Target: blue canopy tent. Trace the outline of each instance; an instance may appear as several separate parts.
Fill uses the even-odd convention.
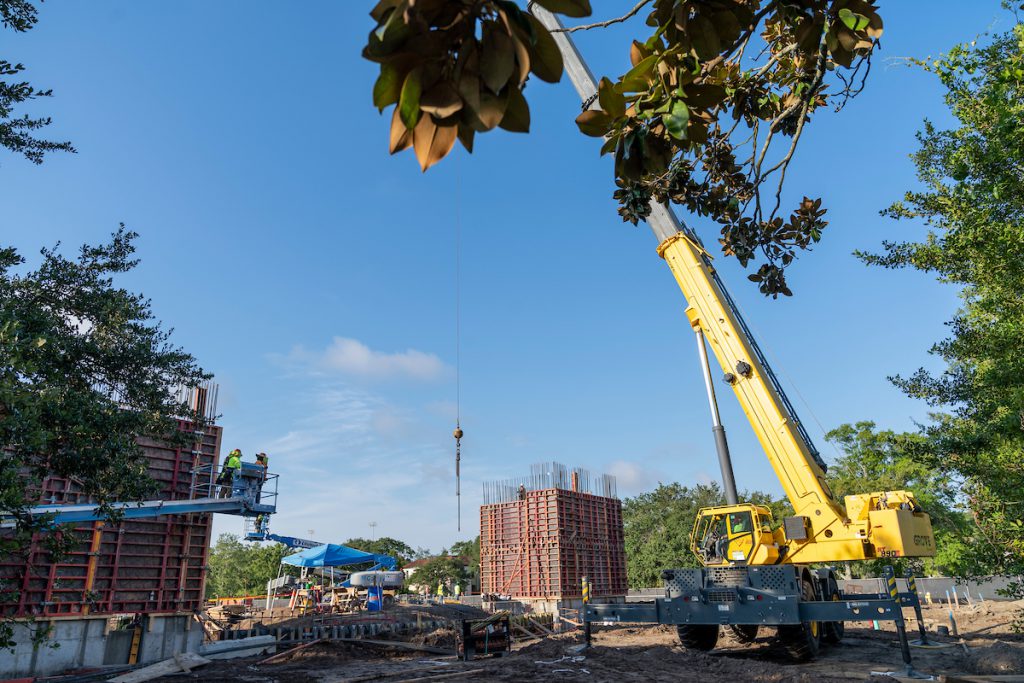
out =
[[[347,546],[336,544],[324,544],[295,553],[282,558],[281,565],[285,564],[302,568],[316,568],[335,567],[358,564],[373,563],[371,571],[379,569],[393,570],[397,565],[395,558],[390,556],[368,553]],[[267,607],[272,609],[273,599],[268,582]],[[341,585],[349,585],[347,581]]]
[[[379,556],[342,545],[330,544],[324,544],[284,557],[281,563],[299,567],[332,567],[371,562],[377,563]]]

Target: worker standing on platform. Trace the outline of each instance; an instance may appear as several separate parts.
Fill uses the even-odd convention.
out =
[[[242,454],[240,449],[233,449],[229,454],[221,473],[217,480],[217,484],[221,487],[218,493],[218,497],[230,497],[232,493],[232,488],[236,474],[241,468],[241,458]]]
[[[264,452],[259,452],[256,457],[256,464],[263,468],[263,478],[260,489],[257,491],[256,498],[256,502],[259,504],[262,490],[262,483],[266,482],[269,468],[269,456]]]

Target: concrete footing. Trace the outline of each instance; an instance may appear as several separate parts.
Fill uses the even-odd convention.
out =
[[[203,632],[192,616],[188,615],[147,615],[142,618],[138,665],[153,663],[172,657],[175,653],[194,652],[209,658],[220,658],[219,653],[241,656],[272,650],[278,642],[290,644],[321,639],[356,638],[371,638],[385,632],[404,634],[456,626],[455,621],[427,620],[392,623],[385,622],[342,625],[309,626],[292,628],[282,627],[225,632],[226,639],[213,643],[203,643]],[[13,653],[3,652],[0,658],[0,678],[27,676],[45,676],[76,669],[127,664],[135,629],[112,630],[108,628],[111,616],[102,616],[16,624],[14,638],[16,643]],[[50,639],[38,646],[33,646],[30,627],[37,628],[48,623],[52,625]]]
[[[30,622],[15,622],[13,637],[15,643],[13,651],[4,651],[0,657],[0,677],[35,676],[49,675],[73,669],[128,664],[135,629],[110,629],[111,615],[93,617],[54,618]],[[176,653],[197,651],[202,641],[203,631],[194,622],[191,614],[142,616],[138,663],[151,663],[171,657]],[[35,629],[49,626],[51,630],[48,639],[37,645],[32,644],[32,636]]]

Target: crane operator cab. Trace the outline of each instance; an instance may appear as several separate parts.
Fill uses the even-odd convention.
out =
[[[772,564],[778,559],[779,551],[772,529],[772,513],[767,507],[748,504],[700,509],[690,539],[691,549],[705,566],[761,564]]]

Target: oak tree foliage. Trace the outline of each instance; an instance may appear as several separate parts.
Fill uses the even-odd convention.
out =
[[[41,262],[32,270],[14,248],[0,248],[0,510],[14,517],[15,528],[0,535],[0,557],[18,556],[29,550],[33,535],[44,531],[42,538],[54,559],[80,539],[52,524],[52,520],[28,515],[28,507],[40,502],[42,482],[50,474],[70,481],[75,490],[97,503],[116,521],[110,502],[144,500],[156,492],[137,436],[149,436],[184,445],[187,437],[177,429],[178,417],[198,421],[203,419],[178,399],[177,388],[194,386],[209,378],[191,355],[170,343],[170,332],[155,319],[149,299],[116,285],[114,279],[136,267],[134,241],[137,235],[121,227],[106,244],[83,246],[75,259],[66,258],[56,249],[43,249]],[[10,630],[0,623],[0,648],[9,640]],[[19,584],[3,584],[0,590],[17,592]]]
[[[364,552],[395,557],[399,569],[411,560],[417,557],[417,551],[403,541],[385,536],[377,539],[353,538],[346,541],[344,545]]]
[[[821,200],[806,197],[788,212],[781,211],[783,181],[806,123],[818,111],[832,104],[837,110],[862,89],[884,28],[874,0],[645,0],[627,16],[645,9],[649,35],[633,41],[629,51],[632,68],[617,78],[602,78],[592,107],[575,120],[582,132],[605,140],[600,153],[614,156],[615,196],[624,220],[636,224],[648,215],[650,199],[677,204],[718,224],[722,251],[745,265],[762,261],[750,278],[766,296],[791,295],[784,272],[797,255],[819,241],[826,225]],[[524,6],[510,0],[380,0],[370,13],[376,23],[362,54],[381,66],[372,101],[382,112],[391,105],[390,153],[413,148],[423,171],[444,158],[459,140],[472,153],[476,135],[499,128],[526,133],[531,122],[526,87],[531,76],[550,83],[561,80],[563,62],[553,36]],[[589,0],[537,0],[536,5],[574,19],[591,15]],[[610,24],[601,23],[566,29],[570,31]]]
[[[936,558],[891,558],[847,563],[848,569],[853,576],[881,576],[885,565],[893,565],[898,575],[909,567],[919,574],[961,576],[972,571],[971,549],[978,540],[972,532],[968,516],[957,500],[957,486],[953,477],[916,459],[912,454],[925,443],[926,436],[914,433],[898,433],[891,430],[878,430],[874,421],[860,421],[853,424],[843,424],[827,433],[825,438],[839,449],[840,455],[829,468],[827,478],[836,500],[842,503],[844,496],[879,491],[910,490],[930,518],[935,536]]]
[[[60,151],[75,152],[70,142],[56,142],[36,137],[37,132],[52,122],[51,117],[16,116],[15,111],[18,105],[38,99],[52,96],[52,90],[40,90],[21,78],[25,65],[0,57],[0,146],[23,156],[34,164],[41,164],[47,152]],[[0,27],[17,32],[25,32],[33,28],[38,19],[35,5],[27,0],[0,0]]]
[[[945,90],[945,101],[955,120],[946,130],[927,120],[918,135],[918,148],[912,157],[920,184],[883,213],[895,219],[928,228],[923,239],[885,242],[881,253],[860,253],[866,263],[891,268],[914,268],[958,289],[962,304],[948,323],[949,335],[930,349],[946,366],[940,373],[924,369],[890,379],[909,396],[925,400],[939,412],[922,430],[925,437],[912,452],[917,461],[955,479],[969,508],[976,538],[971,554],[979,572],[1024,573],[1024,296],[1024,144],[1024,25],[1017,17],[1011,30],[959,45],[940,57],[912,61],[915,66],[935,76]]]
[[[237,535],[226,533],[220,535],[211,550],[208,562],[209,570],[207,577],[205,593],[207,598],[251,596],[264,594],[267,589],[267,582],[276,578],[281,570],[281,559],[295,551],[282,544],[276,543],[262,545],[242,542]]]
[[[623,517],[628,583],[631,589],[654,588],[662,585],[661,573],[662,569],[693,567],[701,566],[689,547],[690,534],[700,508],[726,504],[725,494],[717,483],[699,484],[692,487],[672,483],[660,485],[654,490],[623,500]],[[760,492],[745,492],[740,495],[741,501],[769,506],[776,522],[781,522],[783,517],[793,513],[787,501],[774,499],[770,495]]]

